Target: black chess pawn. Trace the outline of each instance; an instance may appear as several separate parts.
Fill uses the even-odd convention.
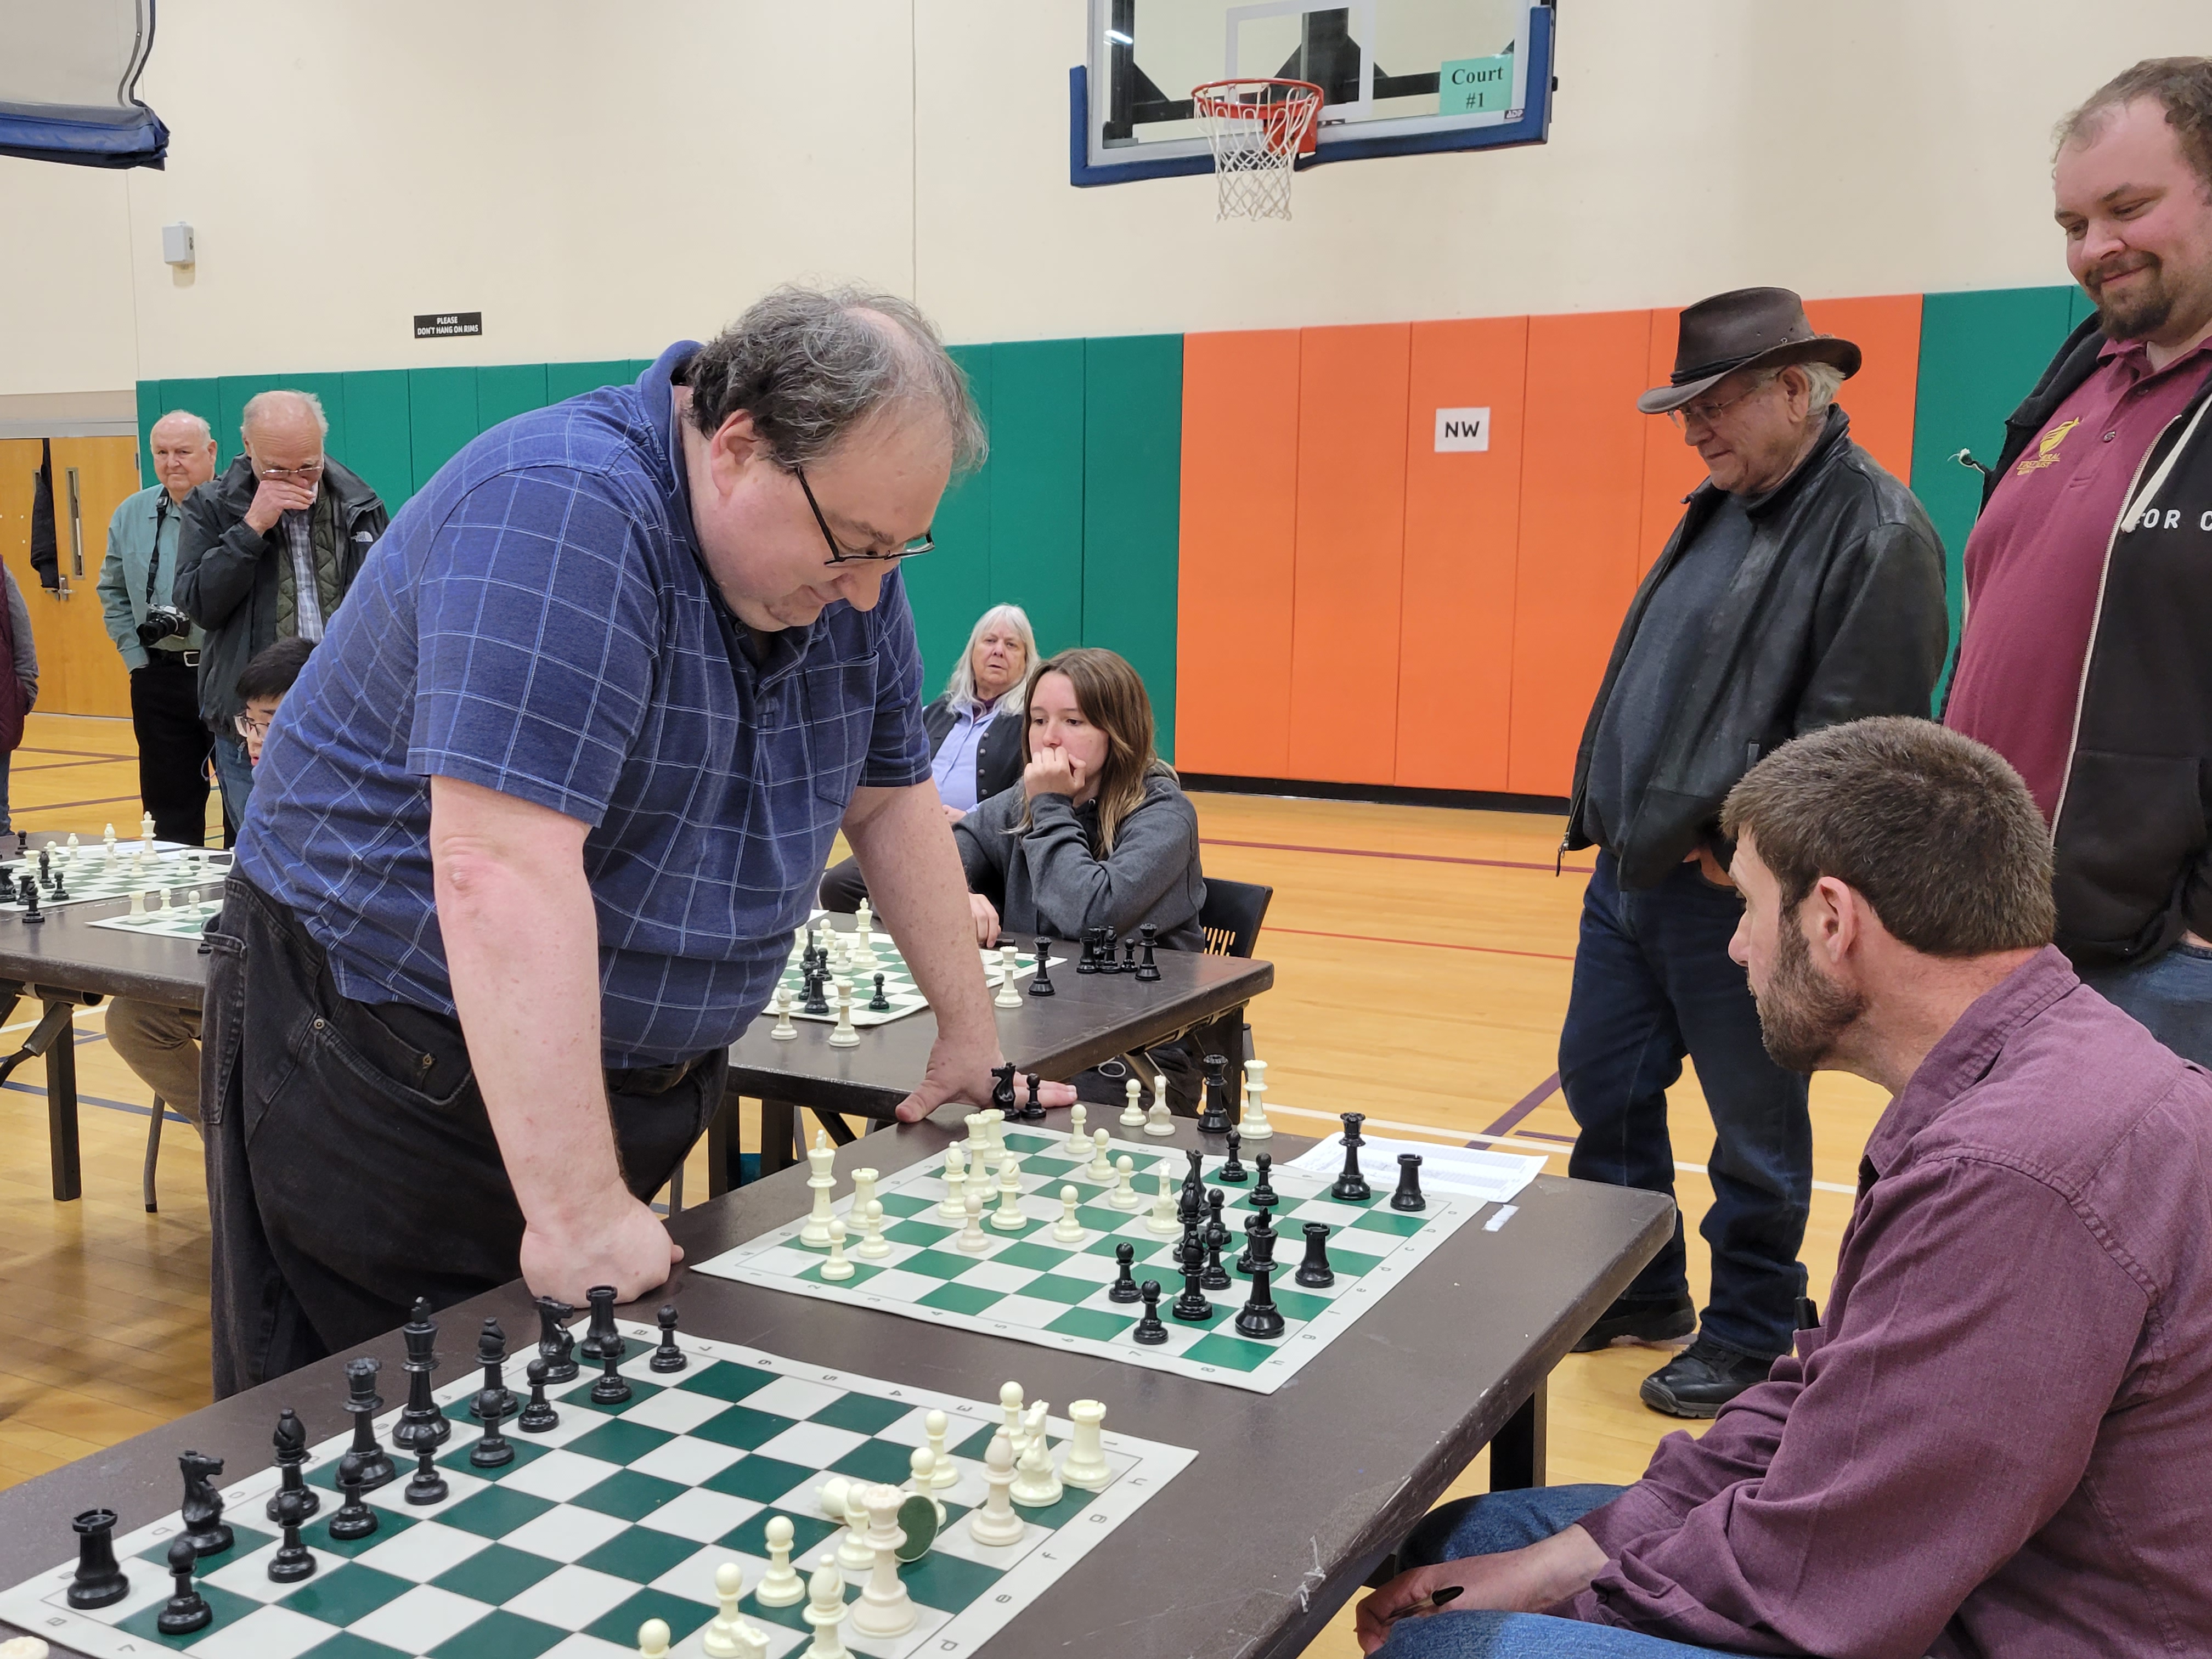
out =
[[[1335,1277],[1328,1259],[1326,1246],[1331,1230],[1324,1222],[1306,1222],[1302,1228],[1306,1240],[1304,1259],[1294,1274],[1297,1284],[1310,1288],[1320,1288],[1333,1285]]]
[[[545,1382],[555,1384],[575,1380],[580,1373],[574,1354],[574,1335],[567,1324],[576,1312],[573,1306],[546,1296],[535,1299],[541,1324],[538,1353],[547,1364]]]
[[[76,1514],[70,1525],[79,1539],[79,1560],[65,1595],[69,1607],[85,1611],[107,1606],[123,1599],[129,1593],[129,1582],[118,1564],[113,1550],[112,1535],[118,1520],[114,1511],[96,1508]]]
[[[276,1500],[277,1513],[275,1517],[283,1531],[280,1547],[267,1565],[267,1576],[271,1581],[282,1583],[295,1583],[313,1576],[318,1568],[315,1558],[301,1540],[301,1529],[310,1512],[306,1508],[302,1491],[281,1491]]]
[[[500,1428],[513,1403],[512,1395],[503,1389],[488,1387],[478,1392],[471,1410],[484,1425],[483,1436],[470,1450],[469,1462],[473,1468],[489,1469],[505,1467],[514,1461],[514,1449]]]
[[[1027,1099],[1020,1109],[1019,1115],[1022,1121],[1034,1122],[1044,1121],[1047,1113],[1041,1101],[1042,1077],[1032,1073],[1028,1078]]]
[[[272,1439],[275,1463],[280,1472],[281,1485],[277,1492],[272,1495],[264,1510],[270,1520],[276,1521],[280,1503],[285,1492],[301,1492],[307,1500],[304,1516],[311,1517],[320,1509],[320,1496],[305,1483],[301,1471],[307,1457],[307,1436],[303,1425],[293,1409],[288,1407],[283,1410]]]
[[[184,1494],[180,1511],[185,1536],[191,1541],[197,1557],[221,1554],[233,1547],[234,1530],[222,1519],[224,1503],[214,1483],[222,1474],[225,1461],[188,1450],[179,1457],[179,1467],[184,1480]]]
[[[1204,1263],[1194,1255],[1193,1259],[1181,1264],[1181,1271],[1184,1280],[1183,1288],[1170,1310],[1176,1320],[1191,1322],[1202,1322],[1212,1317],[1212,1307],[1203,1293]]]
[[[1249,1179],[1249,1172],[1240,1160],[1242,1136],[1233,1127],[1227,1133],[1227,1156],[1224,1164],[1216,1173],[1215,1179],[1227,1184],[1243,1184]]]
[[[379,1489],[397,1477],[392,1460],[377,1441],[374,1417],[385,1407],[375,1387],[381,1364],[373,1357],[359,1357],[345,1363],[349,1394],[343,1408],[354,1418],[355,1441],[349,1455],[358,1459],[363,1491]]]
[[[27,856],[28,849],[28,836],[27,831],[17,830],[15,834],[17,842],[16,856],[19,860]]]
[[[1256,1182],[1247,1201],[1253,1207],[1264,1210],[1271,1209],[1279,1203],[1279,1197],[1271,1185],[1272,1154],[1263,1151],[1255,1156]]]
[[[1218,1219],[1210,1223],[1205,1230],[1206,1255],[1200,1283],[1207,1290],[1226,1290],[1234,1283],[1221,1260],[1222,1250],[1229,1240],[1228,1229]]]
[[[1136,968],[1134,976],[1138,982],[1154,982],[1161,980],[1162,975],[1154,957],[1158,930],[1157,925],[1145,922],[1139,928],[1142,942],[1142,957]]]
[[[40,911],[39,893],[35,883],[27,877],[23,879],[20,893],[20,901],[23,908],[22,921],[27,925],[42,924],[46,918]]]
[[[1225,1227],[1224,1214],[1226,1196],[1219,1187],[1208,1189],[1206,1197],[1208,1213],[1207,1220],[1211,1225]]]
[[[70,896],[66,888],[65,882],[66,871],[58,871],[55,876],[51,896],[57,902],[70,900]]]
[[[1134,975],[1139,971],[1136,957],[1138,946],[1134,939],[1122,940],[1123,956],[1121,970],[1123,974]]]
[[[1224,1134],[1233,1127],[1228,1097],[1227,1059],[1221,1054],[1205,1055],[1204,1107],[1196,1126],[1200,1133]]]
[[[611,1350],[619,1355],[626,1352],[625,1341],[616,1328],[613,1310],[617,1294],[614,1286],[599,1286],[587,1289],[587,1302],[591,1310],[588,1330],[578,1350],[584,1358],[598,1361]]]
[[[1139,1344],[1154,1345],[1166,1343],[1170,1333],[1158,1314],[1162,1289],[1158,1280],[1146,1279],[1140,1287],[1139,1293],[1144,1307],[1143,1314],[1132,1333],[1133,1339]]]
[[[341,1458],[336,1477],[344,1501],[326,1525],[330,1537],[339,1541],[352,1541],[376,1533],[380,1518],[362,1497],[366,1490],[364,1461],[359,1454],[349,1450]]]
[[[1109,1300],[1124,1304],[1137,1301],[1140,1294],[1133,1276],[1133,1245],[1125,1242],[1116,1244],[1115,1252],[1118,1275],[1108,1292]]]
[[[1090,928],[1084,930],[1081,940],[1081,948],[1076,970],[1079,975],[1091,975],[1101,972],[1097,958],[1103,929]]]
[[[1364,1144],[1359,1129],[1364,1120],[1363,1114],[1353,1112],[1341,1115],[1345,1131],[1342,1138],[1345,1157],[1341,1172],[1329,1190],[1335,1199],[1350,1201],[1364,1201],[1371,1197],[1371,1190],[1361,1170],[1358,1158],[1358,1148]]]
[[[533,1435],[544,1433],[557,1426],[560,1419],[558,1412],[546,1399],[546,1389],[550,1367],[541,1355],[531,1360],[526,1369],[526,1376],[530,1386],[530,1397],[516,1420],[520,1431]]]
[[[1423,1160],[1419,1154],[1401,1153],[1397,1159],[1400,1169],[1398,1185],[1389,1202],[1393,1211],[1416,1212],[1425,1210],[1426,1201],[1419,1183],[1419,1170]]]
[[[1056,995],[1056,988],[1048,977],[1049,940],[1037,939],[1035,945],[1036,969],[1028,994],[1031,998],[1046,998]]]
[[[507,1351],[502,1328],[495,1318],[484,1319],[479,1337],[478,1362],[484,1369],[482,1388],[471,1401],[470,1415],[481,1418],[481,1407],[487,1395],[498,1397],[501,1417],[513,1415],[515,1403],[504,1382],[503,1367]]]
[[[648,1361],[649,1369],[656,1373],[672,1373],[684,1370],[688,1364],[688,1357],[677,1344],[678,1310],[674,1304],[663,1304],[657,1312],[661,1340]]]
[[[198,1554],[187,1536],[180,1535],[172,1541],[167,1554],[167,1569],[173,1577],[173,1592],[155,1620],[157,1632],[164,1637],[185,1636],[206,1627],[213,1620],[212,1609],[192,1583]]]
[[[1178,1269],[1188,1264],[1194,1266],[1200,1264],[1203,1259],[1202,1220],[1200,1215],[1194,1214],[1183,1218],[1181,1237],[1170,1247],[1169,1259]]]
[[[404,1491],[404,1501],[411,1506],[426,1507],[444,1502],[449,1492],[448,1482],[440,1474],[435,1461],[436,1448],[424,1443],[416,1449],[417,1467]]]
[[[878,971],[872,975],[874,993],[866,1006],[870,1012],[890,1012],[892,1006],[885,993],[886,975]]]
[[[623,1358],[619,1349],[605,1353],[602,1357],[603,1374],[592,1384],[590,1392],[591,1401],[602,1405],[615,1405],[628,1401],[632,1396],[631,1384],[621,1374],[618,1368]]]
[[[1285,1329],[1285,1318],[1273,1299],[1270,1280],[1270,1269],[1263,1265],[1254,1273],[1249,1297],[1235,1318],[1234,1327],[1239,1334],[1260,1340],[1271,1340],[1281,1336]]]
[[[437,1447],[451,1437],[452,1426],[434,1398],[431,1378],[439,1364],[434,1350],[437,1331],[428,1298],[418,1297],[414,1304],[411,1319],[401,1329],[407,1352],[402,1364],[408,1381],[408,1401],[392,1431],[392,1445],[405,1455],[424,1446]]]

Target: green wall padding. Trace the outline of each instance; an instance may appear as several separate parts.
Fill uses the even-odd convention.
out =
[[[409,370],[409,425],[413,488],[418,494],[443,465],[478,433],[477,370],[473,368],[441,368]]]
[[[477,429],[486,430],[515,416],[544,407],[548,404],[546,366],[542,364],[487,367],[477,369]]]
[[[152,467],[150,438],[151,428],[166,410],[161,403],[161,382],[140,380],[136,386],[136,414],[137,431],[137,457],[140,470],[142,488],[150,488],[156,481]]]
[[[1172,759],[1176,662],[1182,337],[1167,335],[1091,339],[1085,343],[1082,642],[1115,650],[1137,669],[1153,702],[1159,752]]]
[[[546,365],[548,403],[558,403],[611,384],[627,383],[635,378],[627,359],[583,362],[552,363]]]
[[[1952,459],[1964,447],[1985,465],[1995,465],[2003,441],[2003,422],[2027,393],[2088,303],[2077,287],[2055,287],[1930,294],[1923,298],[1911,484],[1942,536],[1947,556],[1947,589],[1954,641],[1963,600],[1962,555],[1979,507],[1982,474]]]
[[[994,462],[988,460],[981,470],[952,483],[942,499],[931,529],[936,545],[930,554],[904,564],[903,574],[924,665],[923,699],[931,700],[941,691],[976,618],[990,604],[991,474]],[[988,427],[992,411],[991,346],[950,347],[951,356],[968,376],[973,396]]]
[[[414,492],[408,372],[404,370],[354,371],[343,375],[349,447],[340,459],[376,490],[390,513],[396,514]]]
[[[992,426],[990,599],[1021,605],[1030,616],[1042,652],[1048,654],[1083,641],[1084,340],[998,343],[992,347]]]

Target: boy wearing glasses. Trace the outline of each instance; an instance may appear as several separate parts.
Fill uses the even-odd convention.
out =
[[[273,389],[247,401],[241,421],[242,453],[224,472],[186,497],[178,542],[174,601],[204,632],[198,678],[200,714],[214,735],[215,758],[224,800],[227,844],[235,841],[252,787],[252,766],[234,723],[242,707],[235,687],[250,659],[280,638],[319,641],[389,518],[373,488],[324,453],[329,422],[313,394]]]

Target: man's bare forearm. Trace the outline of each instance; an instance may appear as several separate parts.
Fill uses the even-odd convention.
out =
[[[902,789],[865,790],[857,794],[844,826],[878,906],[891,927],[902,954],[935,1015],[942,1037],[996,1042],[995,1025],[976,953],[974,926],[968,906],[966,878],[934,785],[927,782]]]

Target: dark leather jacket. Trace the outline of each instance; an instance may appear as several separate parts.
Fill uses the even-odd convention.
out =
[[[1021,716],[1001,713],[994,716],[987,726],[976,750],[976,799],[980,804],[1018,781],[1023,771]],[[952,727],[955,717],[947,696],[942,696],[924,707],[922,720],[933,755],[943,744]]]
[[[1697,647],[1701,666],[1660,729],[1651,782],[1614,848],[1624,885],[1645,889],[1663,881],[1703,840],[1718,845],[1718,812],[1729,789],[1761,756],[1809,729],[1879,714],[1927,715],[1948,639],[1942,544],[1930,521],[1911,491],[1850,439],[1848,416],[1832,407],[1826,428],[1805,461],[1783,484],[1747,507],[1754,527],[1751,546],[1722,605],[1710,615]],[[1632,600],[1581,739],[1564,851],[1593,845],[1582,823],[1593,743],[1601,715],[1651,596],[1716,506],[1719,494],[1709,482],[1690,495],[1683,519]]]

